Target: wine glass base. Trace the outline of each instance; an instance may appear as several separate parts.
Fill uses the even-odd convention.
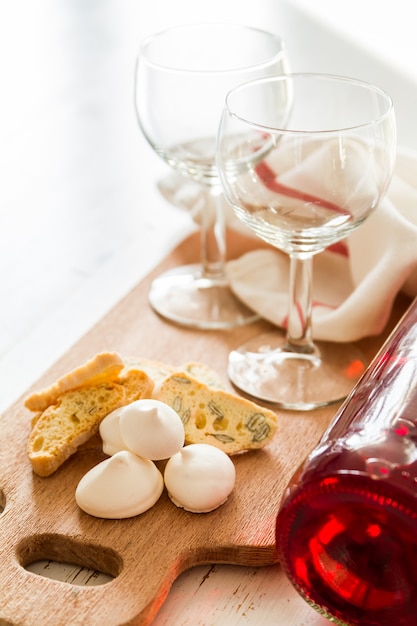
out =
[[[149,295],[149,301],[154,310],[163,317],[179,325],[201,329],[228,329],[254,322],[259,319],[259,315],[255,313],[236,298],[231,290],[226,280],[209,279],[202,276],[201,265],[189,265],[176,268],[161,275],[153,281]]]
[[[311,355],[291,352],[285,350],[286,337],[278,331],[256,337],[229,354],[228,373],[233,384],[242,391],[254,398],[272,403],[281,409],[300,410],[310,410],[342,401],[350,392],[366,368],[367,364],[362,354],[354,345],[323,342],[316,342],[317,352]]]

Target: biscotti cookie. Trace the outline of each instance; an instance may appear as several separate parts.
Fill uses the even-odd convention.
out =
[[[39,417],[34,425],[27,444],[27,452],[34,472],[40,476],[48,476],[57,470],[78,448],[82,444],[95,434],[102,419],[109,413],[124,404],[126,395],[123,386],[117,383],[103,383],[65,392],[60,397],[57,404],[49,406]]]
[[[167,377],[153,393],[155,398],[171,406],[180,416],[184,424],[186,444],[197,443],[206,443],[216,446],[228,454],[234,454],[242,451],[264,447],[273,437],[277,429],[277,417],[275,413],[250,401],[223,390],[213,389],[186,373],[179,371]]]
[[[117,380],[124,387],[126,396],[125,399],[125,404],[129,404],[137,400],[145,398],[151,398],[155,384],[152,378],[147,373],[142,370],[136,369],[130,369],[125,372],[124,369]]]
[[[124,364],[120,356],[115,353],[104,352],[95,355],[93,358],[63,376],[46,389],[33,393],[25,399],[25,405],[29,410],[38,412],[43,411],[49,406],[54,404],[62,393],[81,386],[91,384],[97,384],[101,382],[109,382],[117,379],[118,375],[122,371]]]
[[[215,389],[225,389],[225,384],[223,380],[216,371],[211,368],[203,363],[191,361],[184,364],[178,369],[183,371],[206,385]]]
[[[144,371],[132,370],[118,378],[118,382],[109,382],[92,385],[86,385],[67,391],[60,395],[55,404],[50,406],[38,416],[34,422],[27,446],[27,452],[34,472],[40,476],[48,476],[54,472],[83,444],[96,434],[100,424],[104,417],[114,410],[139,399],[150,397],[154,386],[153,382]]]
[[[133,369],[143,370],[154,382],[157,385],[169,375],[177,370],[177,368],[163,362],[156,360],[139,357],[130,356],[128,357],[123,357],[123,360],[125,367],[122,373],[127,372]]]
[[[205,364],[197,361],[189,361],[179,366],[173,366],[162,361],[130,356],[131,357],[124,357],[125,369],[137,368],[146,372],[154,381],[157,386],[166,378],[170,375],[180,371],[188,374],[209,386],[218,389],[225,389],[224,382],[217,372]]]

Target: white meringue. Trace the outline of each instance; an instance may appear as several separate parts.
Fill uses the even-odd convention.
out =
[[[161,473],[153,462],[147,459],[141,458],[128,451],[120,451],[95,466],[83,476],[76,489],[75,498],[78,505],[83,511],[93,516],[108,519],[120,519],[135,516],[144,512],[153,506],[161,496],[164,486],[163,478]]]
[[[184,447],[169,459],[165,467],[164,480],[170,498],[175,505],[191,512],[198,513],[204,513],[212,511],[222,505],[227,499],[234,487],[236,475],[235,467],[228,455],[221,450],[208,444],[191,444]]]
[[[120,413],[124,407],[116,409],[106,416],[101,422],[99,428],[99,433],[102,439],[102,448],[104,453],[111,456],[122,450],[126,450],[126,446],[121,436],[119,425]]]
[[[177,453],[184,444],[185,433],[183,424],[178,414],[168,405],[160,401],[151,399],[143,399],[131,403],[122,408],[119,417],[119,427],[121,437],[127,449],[134,453],[147,459],[156,460],[166,459]]]

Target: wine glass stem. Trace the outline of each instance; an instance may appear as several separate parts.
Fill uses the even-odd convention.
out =
[[[289,309],[288,315],[287,334],[287,350],[304,354],[313,354],[316,350],[312,338],[312,254],[291,254],[290,259]]]
[[[226,274],[225,272],[226,254],[225,219],[222,192],[215,187],[207,187],[206,196],[206,205],[202,211],[201,232],[201,247],[202,269],[203,277],[211,279],[225,279]]]

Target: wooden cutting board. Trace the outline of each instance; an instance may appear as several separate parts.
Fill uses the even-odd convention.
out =
[[[98,438],[79,452],[51,477],[42,479],[33,474],[25,452],[31,417],[21,399],[0,417],[0,503],[5,507],[0,519],[0,624],[57,626],[61,625],[108,626],[151,623],[176,577],[188,567],[205,563],[223,563],[258,566],[275,563],[274,542],[275,519],[284,488],[301,460],[314,448],[337,407],[305,413],[279,412],[279,432],[268,448],[234,457],[237,474],[236,487],[226,504],[210,514],[191,514],[175,507],[165,493],[154,507],[139,517],[115,521],[92,518],[79,510],[74,499],[75,488],[81,478],[91,467],[104,458]],[[151,280],[169,267],[198,260],[199,242],[198,233],[187,239],[144,280],[135,288],[43,376],[32,389],[40,389],[98,352],[106,350],[160,360],[177,366],[188,360],[204,361],[227,379],[226,369],[228,352],[246,339],[271,328],[267,322],[261,322],[229,331],[199,331],[180,328],[159,318],[148,305],[147,296]],[[102,571],[115,577],[110,583],[92,587],[77,586],[39,576],[25,569],[26,565],[40,559],[63,561]],[[407,299],[399,297],[385,336],[361,342],[361,346],[371,358],[409,304]],[[236,257],[255,244],[252,240],[233,234],[228,239],[229,256]]]

